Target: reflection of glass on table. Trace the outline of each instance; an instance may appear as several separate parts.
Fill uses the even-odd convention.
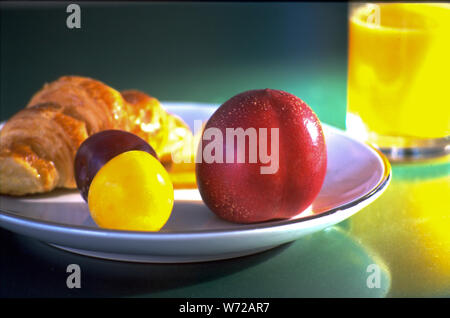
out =
[[[351,6],[349,29],[348,103],[347,128],[350,134],[375,144],[393,160],[402,160],[438,156],[450,153],[450,87],[449,83],[450,65],[450,4],[422,4],[388,3],[386,4],[360,4]]]
[[[439,160],[430,160],[423,163],[393,165],[393,178],[389,187],[381,197],[350,219],[350,233],[355,236],[362,245],[371,250],[387,265],[391,278],[391,286],[387,297],[450,297],[450,202],[447,197],[450,190],[450,162],[444,163]]]

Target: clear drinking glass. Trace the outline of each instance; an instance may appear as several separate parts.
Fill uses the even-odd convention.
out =
[[[401,3],[351,4],[349,15],[348,105],[346,124],[349,133],[373,144],[386,154],[391,161],[403,161],[447,155],[450,150],[450,4]]]

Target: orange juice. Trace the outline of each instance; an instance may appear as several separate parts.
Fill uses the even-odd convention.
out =
[[[436,4],[388,3],[360,5],[352,11],[349,24],[348,110],[347,129],[365,139],[373,142],[382,148],[391,146],[406,147],[414,147],[417,140],[437,140],[448,148],[448,137],[450,133],[450,4]]]

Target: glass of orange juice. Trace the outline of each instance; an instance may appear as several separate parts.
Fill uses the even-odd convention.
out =
[[[410,3],[367,3],[350,6],[349,19],[349,49],[348,72],[348,104],[346,124],[349,133],[380,148],[393,161],[406,161],[446,155],[450,152],[450,4]]]

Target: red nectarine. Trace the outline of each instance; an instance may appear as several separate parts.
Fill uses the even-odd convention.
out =
[[[196,164],[196,175],[199,191],[206,205],[220,217],[231,222],[250,223],[293,217],[306,209],[317,196],[321,188],[326,174],[327,158],[325,141],[320,121],[310,107],[298,97],[280,90],[265,89],[244,92],[233,97],[219,107],[206,124],[198,151],[198,156],[203,156]]]

